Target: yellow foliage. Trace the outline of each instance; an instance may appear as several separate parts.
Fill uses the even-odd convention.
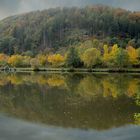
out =
[[[15,75],[10,75],[6,78],[11,82],[11,84],[15,85],[19,85],[23,84],[23,79],[22,79],[19,77]]]
[[[115,83],[111,83],[111,82],[107,80],[103,80],[103,95],[104,97],[111,96],[115,98],[117,98],[118,94],[117,88]]]
[[[129,83],[129,86],[127,92],[128,96],[131,97],[135,95],[137,93],[138,89],[139,80],[135,79],[133,81],[132,79]]]
[[[19,66],[22,64],[23,57],[20,55],[13,55],[8,59],[8,63],[12,66],[16,66],[14,67]]]
[[[50,77],[52,78],[48,78],[47,83],[50,85],[48,86],[55,87],[59,87],[65,85],[65,81],[63,77],[55,75],[55,76]]]
[[[101,53],[100,52],[100,51],[95,48],[89,48],[91,49],[87,49],[84,53],[82,57],[82,59],[84,63],[87,67],[92,67],[94,65],[99,64],[100,60]]]
[[[129,56],[129,60],[132,65],[135,64],[133,65],[138,64],[138,51],[134,48],[131,46],[130,45],[127,49],[128,54]]]
[[[110,53],[113,58],[119,50],[119,48],[117,44],[113,45],[113,46]]]
[[[53,55],[49,55],[48,58],[48,62],[55,66],[58,66],[62,64],[65,60],[64,56],[63,56],[59,54],[55,54]]]
[[[110,58],[109,51],[109,47],[106,45],[103,46],[104,50],[104,53],[103,58],[104,62],[108,62]]]
[[[116,56],[119,50],[119,48],[117,44],[116,44],[114,45],[113,45],[110,52],[109,51],[109,47],[106,45],[104,45],[104,52],[103,59],[105,64],[114,65],[115,65],[115,62],[114,62],[116,58]]]
[[[76,89],[76,93],[78,94],[85,99],[89,100],[93,98],[91,97],[95,97],[99,95],[98,94],[101,92],[100,83],[99,83],[95,80],[97,80],[95,77],[91,76],[87,76],[81,80],[77,88]]]

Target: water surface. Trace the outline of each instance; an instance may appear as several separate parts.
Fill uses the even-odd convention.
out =
[[[52,140],[93,140],[94,137],[97,140],[105,139],[118,140],[130,139],[135,140],[140,139],[140,91],[140,75],[136,74],[77,74],[64,74],[34,73],[12,74],[1,73],[0,76],[0,139],[12,140],[45,140],[43,139]]]

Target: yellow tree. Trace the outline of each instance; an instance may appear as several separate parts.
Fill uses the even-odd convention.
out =
[[[109,50],[109,46],[108,45],[104,45],[103,48],[104,49],[103,60],[105,64],[109,64],[108,63],[110,59]]]
[[[84,53],[82,57],[82,61],[84,62],[85,66],[93,68],[91,67],[94,66],[100,63],[101,61],[101,55],[100,51],[95,48],[89,48],[91,49],[87,49]]]
[[[119,48],[117,44],[113,45],[113,46],[111,50],[110,55],[113,57],[115,57],[117,52],[118,52]]]
[[[52,64],[52,65],[57,67],[63,65],[65,60],[64,56],[63,56],[59,54],[55,54],[53,55],[49,55],[47,61],[48,59],[48,62]]]
[[[20,55],[13,55],[8,59],[8,63],[12,66],[15,67],[21,66],[23,61],[23,57]]]
[[[138,64],[138,51],[134,48],[132,46],[128,46],[130,47],[127,47],[127,51],[129,56],[129,60],[130,64],[134,65]]]
[[[116,58],[119,51],[119,48],[117,44],[115,44],[115,46],[114,44],[109,52],[109,48],[106,44],[104,47],[104,51],[103,60],[106,65],[111,66],[115,66],[116,64]]]

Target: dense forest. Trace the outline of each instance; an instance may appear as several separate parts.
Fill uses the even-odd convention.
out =
[[[0,66],[7,65],[14,67],[31,67],[35,68],[40,67],[62,67],[77,68],[81,67],[92,68],[94,67],[99,68],[114,67],[118,68],[129,67],[140,67],[140,12],[132,12],[121,9],[117,9],[110,7],[99,5],[94,6],[90,6],[83,8],[60,8],[50,9],[42,11],[38,11],[15,16],[10,17],[0,21]]]
[[[88,6],[84,8],[75,8],[77,7],[69,8],[57,8],[40,11],[32,12],[24,14],[13,16],[0,21],[0,52],[5,53],[9,55],[16,54],[29,53],[33,55],[40,53],[48,53],[48,51],[54,52],[59,51],[66,50],[70,46],[77,46],[80,42],[80,44],[88,40],[92,40],[96,38],[96,39],[100,41],[100,45],[102,44],[106,44],[110,46],[116,44],[120,47],[125,48],[128,44],[137,49],[140,45],[140,12],[132,12],[121,9],[114,8],[100,5],[96,5],[92,6]]]

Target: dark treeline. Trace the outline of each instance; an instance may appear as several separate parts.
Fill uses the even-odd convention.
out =
[[[60,49],[62,47],[66,48],[66,47],[78,44],[78,43],[94,37],[109,45],[116,44],[124,48],[128,43],[128,42],[132,44],[132,46],[138,48],[140,45],[140,12],[132,12],[121,9],[117,9],[105,6],[97,5],[95,6],[90,6],[83,8],[58,8],[41,11],[38,11],[20,15],[15,16],[7,18],[1,21],[0,22],[0,52],[8,54],[14,54],[31,51],[33,54],[37,54],[38,52],[42,52],[47,51],[51,49],[55,51]]]

